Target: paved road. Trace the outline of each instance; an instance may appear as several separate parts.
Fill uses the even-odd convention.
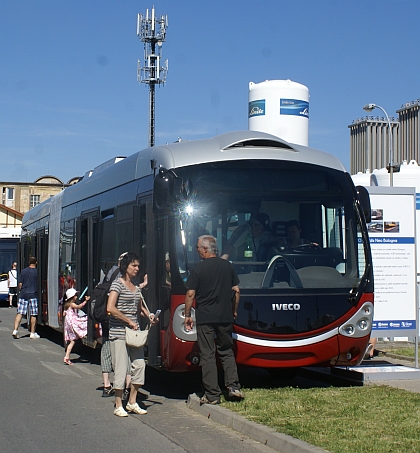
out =
[[[131,453],[135,451],[207,453],[211,451],[250,452],[273,452],[269,448],[231,430],[218,425],[187,408],[185,404],[188,394],[199,388],[199,376],[172,374],[148,370],[146,378],[146,393],[141,397],[149,412],[146,416],[131,415],[127,418],[119,418],[113,415],[113,398],[101,398],[101,378],[98,352],[83,347],[71,357],[75,362],[74,366],[63,365],[63,355],[62,336],[48,328],[39,328],[40,340],[30,340],[28,331],[21,327],[19,340],[14,340],[11,335],[15,310],[0,307],[0,383],[1,387],[0,408],[0,452],[5,453],[35,453],[112,452]]]

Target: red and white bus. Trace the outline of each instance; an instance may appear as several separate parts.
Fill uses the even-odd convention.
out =
[[[184,141],[145,149],[126,158],[109,161],[87,173],[81,181],[34,208],[24,216],[22,232],[22,263],[32,254],[37,256],[41,291],[39,322],[58,328],[61,324],[59,302],[66,285],[75,285],[80,290],[88,286],[89,292],[115,263],[122,252],[133,251],[141,256],[143,270],[148,276],[148,286],[144,292],[150,311],[162,310],[159,325],[151,330],[147,351],[148,365],[174,371],[195,370],[199,363],[195,329],[188,333],[183,329],[185,282],[191,269],[199,258],[195,248],[199,235],[210,234],[217,238],[220,252],[224,249],[237,228],[246,228],[251,218],[263,213],[269,217],[264,234],[265,252],[245,256],[238,253],[229,256],[240,278],[241,299],[234,331],[236,357],[238,364],[275,369],[318,365],[329,366],[358,364],[363,358],[370,336],[373,313],[373,271],[366,222],[370,215],[369,199],[364,188],[356,188],[342,164],[332,155],[303,146],[291,144],[269,134],[253,131],[238,131],[199,141]],[[308,243],[294,248],[284,247],[285,226],[289,220],[297,220]],[[87,344],[95,343],[95,324],[91,320]]]

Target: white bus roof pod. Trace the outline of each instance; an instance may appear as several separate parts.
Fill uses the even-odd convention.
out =
[[[208,139],[180,142],[148,148],[152,152],[151,159],[155,159],[157,167],[164,167],[168,169],[211,162],[244,159],[280,160],[284,159],[290,161],[302,162],[337,169],[335,170],[346,172],[345,168],[335,156],[312,148],[288,143],[278,137],[258,131],[236,131],[227,133]]]

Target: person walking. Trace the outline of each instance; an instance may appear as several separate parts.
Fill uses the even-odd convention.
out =
[[[192,330],[194,322],[191,316],[191,308],[195,297],[196,301],[196,311],[197,337],[202,373],[202,381],[204,389],[204,395],[200,400],[200,404],[220,404],[221,391],[218,382],[218,376],[216,360],[216,349],[224,371],[224,380],[228,393],[228,398],[232,400],[240,400],[244,398],[238,378],[237,367],[234,355],[232,333],[234,320],[237,316],[237,312],[240,296],[238,277],[232,265],[228,261],[217,256],[217,242],[213,236],[204,235],[199,237],[196,248],[202,261],[194,266],[186,283],[187,289],[185,301],[185,316],[184,325],[186,330]]]
[[[13,308],[13,298],[18,296],[17,295],[17,264],[18,263],[14,262],[11,269],[9,270],[8,275],[9,303],[9,308]]]
[[[74,287],[67,290],[63,301],[64,305],[64,339],[65,355],[63,361],[65,365],[73,365],[73,363],[70,359],[70,355],[74,346],[76,341],[83,338],[87,335],[88,323],[88,316],[84,315],[80,316],[79,309],[86,305],[90,298],[90,296],[85,296],[84,301],[79,304],[77,302],[78,292]]]
[[[30,325],[30,339],[37,339],[41,337],[36,332],[38,310],[37,277],[37,259],[32,256],[29,259],[29,265],[27,268],[23,269],[20,275],[18,286],[19,290],[18,311],[15,318],[12,336],[16,339],[18,338],[18,329],[23,315],[30,316],[30,321],[28,317],[28,322]]]

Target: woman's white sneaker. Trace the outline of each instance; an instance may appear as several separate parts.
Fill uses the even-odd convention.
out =
[[[40,337],[36,332],[35,333],[31,333],[30,335],[30,339],[39,339]]]
[[[138,404],[139,403],[135,403],[133,404],[127,403],[126,408],[127,411],[129,412],[133,412],[137,414],[142,415],[147,414],[147,410],[142,409]]]
[[[128,417],[128,415],[126,411],[125,411],[123,407],[119,407],[114,409],[114,415],[121,417]]]

